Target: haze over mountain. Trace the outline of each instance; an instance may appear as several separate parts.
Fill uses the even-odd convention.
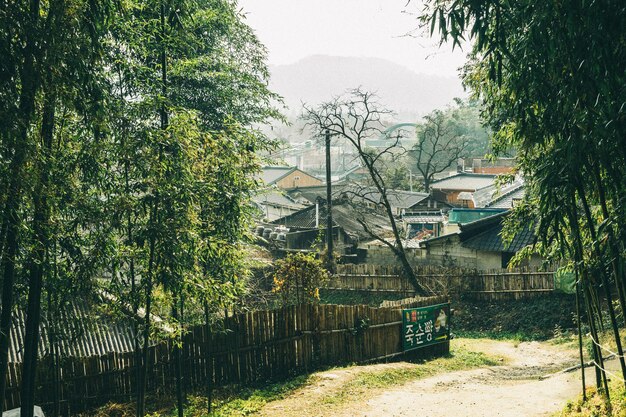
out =
[[[273,90],[284,97],[290,117],[300,113],[301,101],[312,105],[328,100],[333,96],[344,92],[348,89],[360,86],[369,91],[376,91],[381,103],[398,114],[399,119],[413,120],[435,109],[444,107],[456,97],[466,97],[460,81],[457,77],[443,77],[432,75],[415,73],[409,69],[390,61],[378,58],[344,57],[320,55],[314,55],[288,65],[270,66],[271,78],[270,85]]]

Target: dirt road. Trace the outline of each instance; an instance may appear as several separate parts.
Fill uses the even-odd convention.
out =
[[[351,410],[348,415],[373,417],[384,416],[414,416],[419,409],[419,414],[433,417],[440,416],[465,416],[469,417],[490,416],[539,416],[549,414],[561,409],[566,401],[575,397],[581,389],[579,372],[563,373],[544,379],[538,378],[577,363],[574,351],[535,342],[527,342],[516,345],[505,342],[483,346],[486,353],[496,353],[509,359],[507,365],[482,369],[449,373],[413,382],[371,398],[361,410]]]
[[[493,357],[501,357],[503,365],[471,370],[445,373],[382,390],[371,390],[355,400],[346,399],[333,407],[320,408],[319,404],[358,372],[368,372],[372,367],[356,367],[319,373],[314,384],[299,391],[285,399],[268,405],[260,414],[268,416],[351,416],[372,417],[409,416],[422,415],[431,417],[444,416],[539,416],[548,415],[561,409],[567,401],[576,397],[581,391],[580,371],[565,373],[559,371],[577,363],[577,353],[575,349],[538,342],[525,342],[516,344],[509,341],[471,341],[472,350],[481,351]],[[381,369],[390,366],[408,366],[402,363],[372,366]],[[588,381],[593,382],[589,374]]]

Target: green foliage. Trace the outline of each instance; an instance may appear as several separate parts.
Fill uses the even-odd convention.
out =
[[[460,1],[433,1],[427,3],[422,22],[441,35],[442,42],[449,40],[458,46],[467,36],[475,42],[464,70],[464,80],[484,106],[483,116],[496,133],[493,147],[496,155],[514,147],[519,168],[526,178],[526,197],[524,203],[516,207],[507,222],[508,233],[531,220],[537,231],[540,243],[539,249],[546,255],[573,265],[583,308],[587,311],[591,337],[597,338],[598,327],[607,312],[619,356],[623,356],[618,317],[626,311],[626,277],[624,273],[626,232],[626,207],[624,197],[626,189],[626,124],[624,98],[626,86],[626,6],[621,1],[583,2],[572,0],[554,2],[516,1],[512,2],[464,0]],[[607,310],[601,309],[599,291],[607,295]],[[615,308],[609,288],[615,288],[620,310]],[[626,363],[620,359],[622,378],[626,379]],[[596,357],[602,353],[595,348]]]
[[[554,414],[555,417],[596,417],[612,415],[621,417],[626,415],[626,392],[621,384],[616,380],[612,380],[609,385],[609,389],[611,401],[611,411],[607,405],[606,396],[591,387],[586,392],[587,397],[586,401],[583,401],[582,394],[574,400],[568,402],[564,408],[559,412]]]
[[[50,1],[0,3],[0,51],[4,63],[0,67],[0,257],[5,284],[2,297],[29,295],[28,308],[36,329],[43,294],[49,321],[73,299],[93,299],[102,288],[118,300],[107,307],[136,319],[140,307],[156,302],[155,310],[171,322],[174,337],[179,338],[188,322],[213,321],[244,292],[247,273],[240,253],[250,216],[249,199],[257,184],[253,177],[261,165],[255,153],[271,145],[253,126],[279,116],[275,105],[280,99],[267,88],[266,52],[244,20],[233,0],[121,1]],[[3,317],[10,317],[12,304],[3,300]],[[7,354],[0,351],[0,365]]]
[[[319,290],[325,283],[328,279],[328,273],[325,269],[321,260],[315,258],[313,253],[297,253],[289,254],[286,258],[276,262],[276,268],[273,275],[273,287],[272,291],[280,295],[283,305],[309,303],[318,303],[320,298]]]

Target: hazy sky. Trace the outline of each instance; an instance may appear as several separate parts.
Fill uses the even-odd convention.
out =
[[[384,58],[405,66],[417,72],[450,76],[457,75],[457,70],[463,63],[466,51],[451,51],[451,46],[445,45],[439,48],[436,41],[421,31],[415,31],[417,24],[415,16],[408,13],[421,10],[421,2],[414,0],[406,8],[407,0],[239,0],[239,5],[247,16],[247,22],[256,32],[260,40],[269,49],[269,63],[275,65],[292,63],[312,54]],[[413,37],[403,36],[413,31]]]

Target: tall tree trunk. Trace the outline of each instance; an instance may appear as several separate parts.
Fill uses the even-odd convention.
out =
[[[611,259],[612,272],[614,279],[619,301],[623,316],[622,319],[626,324],[626,295],[624,292],[624,283],[622,278],[619,258],[620,254],[617,248],[617,243],[612,226],[609,225],[608,230],[608,243]],[[605,221],[609,221],[610,217],[606,200],[604,186],[597,164],[593,164],[593,170],[602,211]]]
[[[605,269],[601,268],[600,273],[604,287],[608,310],[617,350],[617,355],[619,359],[624,385],[626,388],[626,363],[624,356],[620,334],[612,299],[612,291]],[[598,238],[591,213],[584,191],[579,182],[579,195],[582,201],[588,227],[592,240],[595,242]],[[594,245],[594,251],[599,260],[603,258],[596,245]],[[597,340],[595,341],[598,343],[601,341]]]
[[[155,242],[154,231],[152,229],[149,246],[149,256],[148,267],[145,285],[145,313],[143,331],[143,348],[141,362],[137,364],[140,368],[140,378],[138,382],[137,417],[143,417],[145,414],[145,400],[147,389],[147,378],[149,362],[149,347],[151,327],[151,310],[152,298],[153,276],[155,268]]]
[[[60,353],[58,343],[57,324],[57,317],[54,312],[59,309],[59,306],[53,307],[52,290],[49,286],[47,293],[47,313],[48,335],[48,340],[50,348],[51,363],[54,386],[53,389],[53,400],[52,413],[53,417],[59,417],[61,412],[60,410],[61,390],[60,359]],[[57,282],[58,274],[57,265],[56,238],[52,244],[52,260],[51,265],[52,271],[52,282]],[[47,256],[50,258],[50,251]]]
[[[137,416],[143,417],[145,413],[145,399],[147,388],[147,374],[149,363],[149,340],[151,328],[151,322],[150,318],[151,310],[152,292],[154,281],[154,274],[157,268],[156,263],[156,236],[159,220],[159,191],[157,188],[154,192],[154,199],[152,206],[150,218],[149,261],[145,294],[146,292],[146,313],[144,323],[144,340],[142,364],[142,374],[138,386],[142,389],[138,396],[138,409]],[[165,3],[162,1],[160,5],[160,30],[159,41],[161,45],[160,60],[161,64],[162,100],[166,97],[167,89],[167,79],[165,39]],[[159,113],[161,125],[161,130],[165,132],[169,124],[169,119],[166,107],[163,101],[159,108]],[[163,155],[163,147],[160,143],[158,159],[160,165],[162,161]]]
[[[47,91],[45,98],[41,131],[42,145],[39,167],[39,180],[33,197],[34,207],[34,219],[33,226],[35,238],[34,243],[33,258],[31,262],[25,333],[21,396],[21,417],[33,417],[33,413],[38,352],[39,331],[44,270],[46,266],[46,253],[49,241],[49,211],[47,195],[48,194],[50,165],[55,119],[56,96],[53,91]]]
[[[571,203],[567,211],[573,234],[573,247],[576,275],[580,282],[580,286],[586,308],[591,337],[597,339],[597,330],[595,324],[595,313],[594,304],[596,301],[592,294],[591,282],[589,280],[583,269],[583,244],[578,221],[578,213],[576,207],[576,195],[573,191],[570,197]],[[601,390],[604,370],[599,366],[602,353],[595,344],[592,344],[592,354],[594,362],[594,366],[597,390]],[[579,348],[582,349],[582,338],[579,337]],[[599,311],[597,317],[601,317]]]
[[[386,193],[386,190],[382,184],[372,175],[375,185],[383,200],[383,204],[388,218],[391,224],[394,237],[396,243],[394,252],[401,264],[405,275],[414,288],[417,293],[423,295],[427,293],[417,279],[412,266],[408,260],[404,247],[389,200]],[[371,164],[366,164],[369,171],[373,173],[375,169]]]
[[[173,354],[175,365],[175,383],[176,389],[177,411],[178,417],[184,417],[184,400],[183,389],[181,355],[180,343],[182,343],[182,337],[181,340],[174,342],[173,349]],[[175,295],[172,304],[172,317],[179,327],[181,327],[178,306],[180,295]]]
[[[2,297],[0,317],[0,400],[4,407],[6,384],[6,377],[8,366],[8,355],[13,306],[13,298],[16,258],[18,250],[18,233],[20,226],[20,220],[19,211],[22,198],[22,177],[26,159],[28,140],[28,132],[31,125],[34,110],[35,98],[39,85],[39,81],[35,66],[35,56],[37,49],[35,35],[35,29],[39,21],[40,7],[39,0],[30,0],[29,23],[26,29],[26,41],[21,79],[22,90],[20,94],[18,129],[13,158],[10,165],[10,181],[3,219],[7,221],[4,254],[2,258],[3,283],[2,288]]]
[[[585,371],[583,349],[582,331],[581,324],[581,319],[580,294],[580,284],[578,270],[576,270],[576,292],[575,296],[576,308],[576,317],[578,337],[579,349],[579,356],[581,369],[581,373],[582,391],[583,401],[586,401],[586,388]]]
[[[213,359],[209,353],[211,337],[211,331],[209,311],[208,301],[204,300],[205,331],[206,343],[205,342],[206,361],[206,388],[205,386],[207,401],[207,414],[211,415],[212,401],[213,377]]]

